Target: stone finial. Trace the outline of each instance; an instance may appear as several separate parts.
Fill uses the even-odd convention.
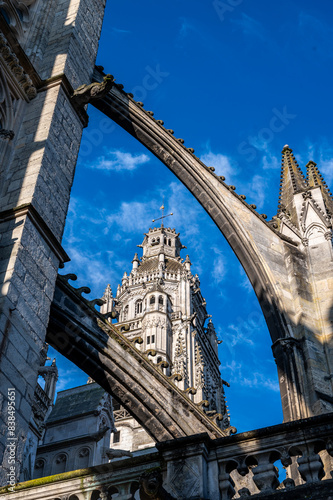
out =
[[[132,266],[133,264],[132,270],[134,271],[138,269],[140,262],[139,258],[137,253],[136,252],[132,261]]]
[[[192,265],[190,259],[189,260],[189,255],[186,255],[186,258],[184,262],[185,266],[185,269],[188,271],[190,271],[191,265]]]
[[[320,187],[325,207],[328,212],[332,214],[333,212],[333,199],[332,194],[327,185],[315,162],[313,161],[309,161],[306,166],[307,176],[307,182],[310,187]]]

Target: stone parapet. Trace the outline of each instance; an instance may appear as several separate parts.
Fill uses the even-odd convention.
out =
[[[332,413],[320,416],[282,424],[227,437],[213,440],[205,433],[164,442],[157,445],[158,451],[133,454],[133,458],[121,459],[97,467],[65,473],[19,484],[14,488],[14,492],[8,493],[4,487],[0,491],[0,498],[4,499],[53,500],[57,498],[87,500],[100,498],[110,500],[117,493],[116,499],[148,498],[143,491],[151,479],[150,487],[160,494],[150,498],[182,500],[228,500],[247,497],[255,499],[280,500],[302,500],[306,495],[313,500],[328,500],[332,492],[333,482],[331,475],[333,468],[333,436]],[[279,482],[279,472],[282,467],[287,470],[287,478]]]

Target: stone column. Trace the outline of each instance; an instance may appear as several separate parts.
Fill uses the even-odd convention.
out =
[[[44,56],[38,64],[39,74],[39,92],[36,98],[26,104],[16,128],[15,148],[11,160],[1,168],[0,231],[0,341],[1,345],[0,372],[1,415],[0,428],[0,458],[2,463],[1,484],[7,484],[7,474],[9,470],[9,437],[13,438],[12,454],[15,476],[19,477],[22,454],[31,416],[31,403],[33,399],[39,365],[39,357],[44,341],[59,263],[67,259],[61,243],[82,130],[85,123],[85,113],[73,108],[70,97],[73,89],[91,80],[106,0],[61,0],[53,3],[52,22],[45,30],[37,24],[35,31],[40,29],[44,45],[39,52]],[[11,387],[15,400],[11,416],[15,408],[15,428],[12,435],[8,435],[8,391]]]

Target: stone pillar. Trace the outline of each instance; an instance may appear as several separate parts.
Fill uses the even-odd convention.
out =
[[[7,484],[7,474],[9,470],[9,444],[13,443],[11,450],[15,477],[19,477],[23,451],[31,416],[31,406],[37,379],[40,355],[44,341],[59,263],[67,258],[61,246],[61,242],[84,121],[84,113],[73,108],[70,98],[73,88],[90,81],[93,71],[104,10],[105,0],[64,0],[53,3],[52,22],[48,27],[36,25],[44,44],[39,53],[44,55],[38,64],[40,83],[37,97],[25,105],[16,128],[15,146],[10,162],[1,167],[0,232],[1,253],[0,258],[0,341],[1,345],[0,372],[1,415],[0,430],[0,456],[2,464],[1,484]],[[8,416],[15,418],[15,428],[12,435],[7,435]],[[8,406],[8,389],[12,390],[14,405]]]
[[[178,439],[176,443],[169,441],[162,443],[158,443],[156,446],[162,455],[167,468],[166,478],[163,485],[174,498],[188,500],[192,498],[209,498],[208,483],[209,483],[208,474],[208,447],[209,439],[207,434],[198,434],[200,435]]]

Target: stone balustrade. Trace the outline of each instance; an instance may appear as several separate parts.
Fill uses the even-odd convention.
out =
[[[291,422],[217,439],[210,439],[206,433],[163,442],[156,445],[158,451],[148,450],[135,454],[132,458],[118,459],[108,464],[22,483],[15,487],[13,492],[6,492],[4,488],[0,492],[0,498],[8,499],[49,500],[135,500],[140,498],[139,489],[140,476],[148,471],[158,470],[162,473],[163,481],[159,491],[167,491],[170,496],[150,496],[157,499],[171,498],[179,500],[203,499],[208,500],[228,500],[242,498],[281,500],[300,500],[308,497],[314,500],[333,500],[333,413],[307,419]]]

